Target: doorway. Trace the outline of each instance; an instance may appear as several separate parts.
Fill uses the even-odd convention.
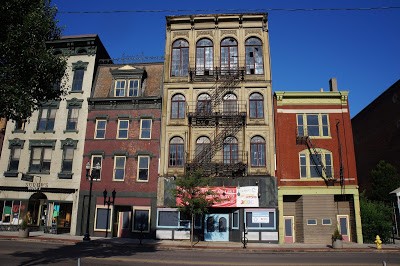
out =
[[[47,223],[48,209],[48,201],[46,195],[40,192],[39,192],[32,194],[29,200],[28,205],[27,218],[28,216],[28,224],[34,226],[38,226],[40,230],[41,229],[44,229]]]
[[[204,241],[229,241],[229,214],[206,214],[205,217]]]
[[[339,227],[339,231],[343,238],[343,241],[350,241],[350,235],[349,220],[349,216],[347,215],[337,215],[337,220]]]
[[[295,234],[294,233],[294,216],[284,216],[284,242],[287,243],[294,243]]]

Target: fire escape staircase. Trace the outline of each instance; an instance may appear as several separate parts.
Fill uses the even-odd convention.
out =
[[[320,154],[316,148],[313,144],[310,137],[308,136],[301,136],[297,135],[296,142],[297,144],[306,145],[310,153],[311,154],[316,156],[310,156],[310,157],[313,161],[316,170],[320,176],[325,182],[327,186],[333,186],[336,181],[337,180],[333,177],[328,175],[326,168],[324,164],[321,159],[322,158]]]

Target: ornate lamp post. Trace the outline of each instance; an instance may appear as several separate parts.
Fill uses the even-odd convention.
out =
[[[90,241],[89,227],[90,215],[91,202],[92,192],[93,179],[97,177],[98,177],[100,170],[100,163],[97,163],[95,166],[95,171],[92,171],[91,175],[90,172],[91,166],[89,161],[86,165],[86,175],[87,181],[88,179],[90,183],[89,198],[88,209],[86,227],[86,232],[83,239],[85,241]]]
[[[107,205],[107,216],[106,229],[106,233],[105,237],[107,238],[108,237],[108,233],[109,219],[110,205],[114,205],[115,197],[116,197],[116,193],[115,188],[112,192],[112,201],[110,196],[109,195],[107,200],[107,195],[108,193],[106,189],[105,189],[103,193],[104,199],[104,205],[108,204]]]

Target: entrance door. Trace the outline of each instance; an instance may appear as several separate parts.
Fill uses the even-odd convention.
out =
[[[116,236],[124,238],[125,237],[129,237],[130,231],[131,212],[129,211],[118,212],[118,235]]]
[[[229,226],[228,228],[229,220],[229,214],[206,214],[205,219],[205,223],[204,240],[207,241],[229,241]]]
[[[339,232],[342,234],[344,242],[345,241],[350,241],[350,235],[349,220],[348,215],[338,215],[337,218],[338,223],[339,227]]]
[[[294,243],[294,217],[292,216],[284,216],[284,242],[287,243]]]

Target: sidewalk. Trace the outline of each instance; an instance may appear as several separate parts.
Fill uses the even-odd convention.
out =
[[[285,244],[253,243],[248,243],[246,249],[243,248],[243,244],[238,242],[209,242],[201,241],[194,244],[193,248],[198,249],[221,250],[239,250],[249,252],[336,252],[400,252],[400,240],[397,240],[395,244],[383,244],[381,250],[377,250],[375,244],[362,244],[343,242],[343,249],[332,249],[330,245],[320,244],[305,244],[301,243]],[[163,250],[170,249],[190,249],[190,241],[186,240],[158,240],[144,239],[141,246],[138,239],[124,238],[115,238],[91,237],[91,242],[86,242],[95,245],[132,245],[136,247],[147,247],[151,246],[157,249]],[[43,242],[68,244],[72,245],[83,241],[83,236],[72,236],[68,234],[46,234],[42,231],[36,232],[30,232],[30,238],[18,238],[18,232],[0,231],[0,239],[6,239],[16,241]]]

